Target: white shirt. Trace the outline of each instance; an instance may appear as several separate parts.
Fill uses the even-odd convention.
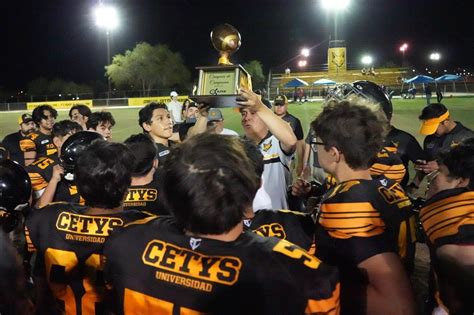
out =
[[[174,122],[176,123],[180,123],[182,122],[181,113],[182,109],[182,105],[180,102],[172,100],[171,102],[167,104],[168,110],[170,112]]]
[[[268,194],[265,190],[263,184],[263,176],[262,179],[262,184],[260,188],[258,190],[254,198],[252,208],[253,206],[253,211],[255,212],[262,209],[272,209],[272,205],[270,197]]]
[[[233,130],[229,129],[223,128],[222,132],[219,134],[222,135],[239,136],[239,134]]]

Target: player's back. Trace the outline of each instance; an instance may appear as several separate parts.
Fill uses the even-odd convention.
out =
[[[54,203],[39,210],[35,210],[28,218],[26,224],[26,233],[29,251],[36,251],[37,255],[34,274],[38,277],[44,277],[61,310],[68,314],[102,314],[105,310],[102,301],[105,288],[103,282],[102,252],[104,243],[114,229],[120,228],[127,223],[148,216],[146,214],[136,211],[88,215],[88,207],[67,203]]]
[[[266,237],[275,237],[289,241],[309,251],[314,250],[314,233],[315,225],[313,220],[311,214],[287,210],[277,210],[263,209],[257,211],[252,219],[244,220],[244,224],[251,230],[259,235]]]
[[[124,201],[124,210],[133,209],[150,212],[156,215],[160,215],[169,214],[165,209],[164,205],[160,202],[159,197],[159,183],[157,179],[153,179],[150,183],[144,185],[140,185],[130,186]]]
[[[335,268],[327,266],[294,244],[275,238],[264,238],[248,231],[241,234],[235,241],[227,242],[184,235],[171,217],[159,217],[145,224],[131,224],[111,238],[105,246],[104,254],[106,258],[105,275],[107,282],[114,288],[115,298],[114,302],[115,310],[118,314],[289,314],[302,314],[306,312],[322,314],[338,314],[339,289],[337,272]]]

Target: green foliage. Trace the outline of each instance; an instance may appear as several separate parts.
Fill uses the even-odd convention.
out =
[[[28,94],[33,95],[63,94],[92,94],[92,89],[90,86],[83,84],[79,84],[71,81],[67,81],[58,78],[51,80],[41,77],[35,79],[28,83],[27,88]]]
[[[248,71],[252,78],[252,84],[254,89],[259,89],[264,88],[265,82],[265,77],[263,73],[263,67],[261,62],[257,60],[253,60],[243,65],[245,66],[243,67]]]
[[[105,67],[106,74],[117,87],[124,87],[132,85],[140,87],[144,95],[148,95],[149,91],[153,89],[161,89],[159,88],[169,89],[176,86],[184,86],[188,84],[190,79],[190,72],[184,65],[180,54],[172,52],[166,45],[158,45],[152,46],[147,43],[140,43],[132,50],[127,50],[124,55],[120,54],[113,57],[112,64]]]

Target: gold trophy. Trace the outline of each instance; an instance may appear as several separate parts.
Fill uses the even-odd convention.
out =
[[[197,95],[190,97],[198,103],[204,103],[214,108],[221,107],[233,107],[237,106],[236,101],[238,98],[238,91],[241,87],[252,90],[251,75],[240,65],[233,65],[228,58],[241,47],[241,38],[239,33],[231,24],[221,24],[213,29],[211,33],[211,42],[220,55],[217,66],[197,67],[199,71],[199,78],[197,91]]]

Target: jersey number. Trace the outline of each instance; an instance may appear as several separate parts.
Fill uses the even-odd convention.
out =
[[[56,298],[63,301],[66,314],[77,314],[77,306],[73,291],[70,285],[72,279],[82,277],[84,292],[80,302],[83,315],[95,314],[94,304],[101,301],[105,290],[102,277],[101,255],[97,254],[92,254],[83,262],[81,268],[79,265],[79,260],[74,252],[51,248],[47,248],[45,255],[45,259],[47,274],[47,278],[52,292]]]

